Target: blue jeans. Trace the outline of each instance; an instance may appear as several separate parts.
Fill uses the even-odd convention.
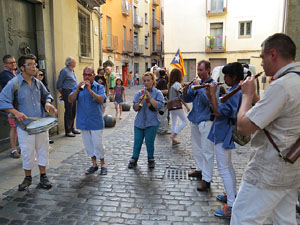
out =
[[[144,129],[141,129],[134,126],[134,140],[133,153],[132,157],[138,159],[140,153],[144,138],[145,138],[146,147],[148,156],[148,159],[154,158],[154,143],[158,126],[154,126],[148,127]]]

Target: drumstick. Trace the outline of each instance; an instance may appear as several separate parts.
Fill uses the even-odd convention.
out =
[[[239,86],[230,92],[219,98],[220,102],[223,103],[224,103],[235,94],[240,90],[241,90],[241,85],[239,85]],[[259,77],[263,72],[263,71],[255,75],[255,79]]]

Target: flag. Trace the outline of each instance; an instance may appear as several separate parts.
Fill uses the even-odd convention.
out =
[[[171,66],[175,67],[181,70],[181,71],[184,77],[186,74],[186,72],[184,67],[184,63],[181,53],[180,49],[178,49],[178,50],[175,55],[175,56],[172,61],[171,64]]]

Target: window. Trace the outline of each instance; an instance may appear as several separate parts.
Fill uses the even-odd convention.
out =
[[[148,15],[149,14],[145,13],[145,24],[148,24]]]
[[[107,48],[111,48],[112,47],[112,43],[111,30],[111,18],[109,17],[106,18],[107,32],[107,40],[106,44]]]
[[[222,50],[223,48],[224,43],[223,40],[223,23],[211,23],[210,26],[210,30],[209,43],[210,49],[217,50]]]
[[[80,56],[87,57],[91,57],[91,44],[90,25],[90,15],[83,11],[84,10],[79,9],[78,14],[79,23],[80,47]]]
[[[239,37],[251,37],[252,33],[252,21],[242,21],[244,22],[239,22]]]
[[[123,26],[123,51],[127,50],[126,47],[126,26]]]
[[[211,11],[214,12],[223,12],[224,0],[211,0]]]
[[[152,35],[152,51],[154,51],[155,53],[156,49],[156,32],[153,32]]]
[[[145,36],[145,48],[148,49],[149,47],[148,40],[148,36]]]

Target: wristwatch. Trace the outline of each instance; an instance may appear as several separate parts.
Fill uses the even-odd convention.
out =
[[[50,100],[46,100],[46,103],[48,103],[52,104],[52,101]]]

